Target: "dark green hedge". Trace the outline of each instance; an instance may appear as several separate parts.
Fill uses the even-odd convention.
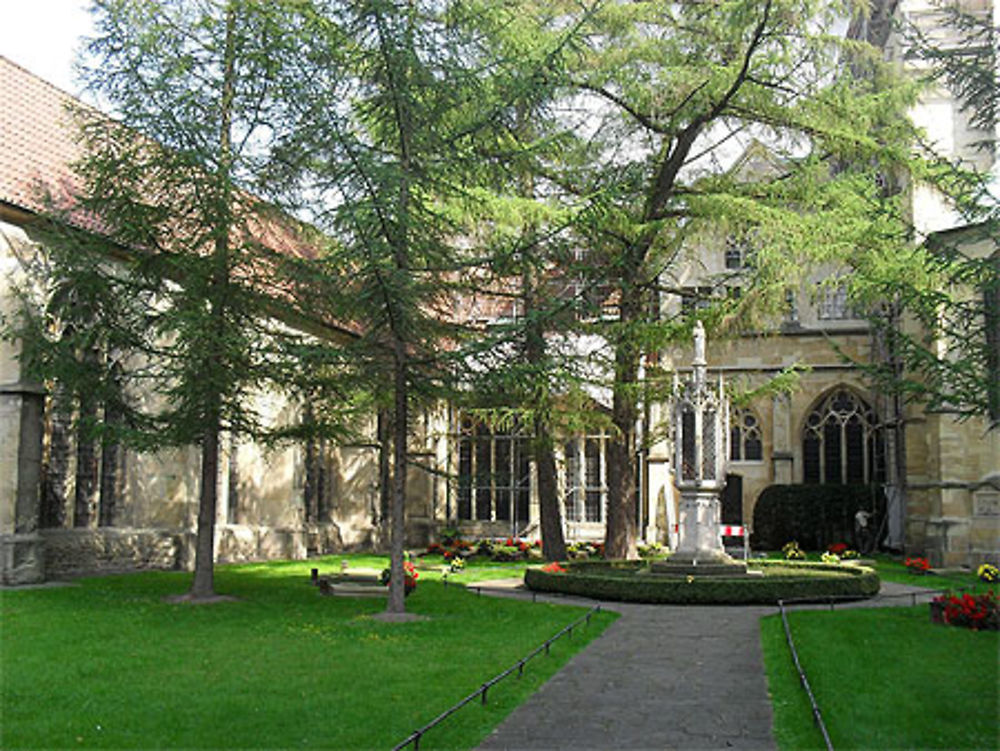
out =
[[[776,575],[735,579],[708,577],[695,578],[691,582],[684,578],[671,578],[630,573],[627,566],[592,563],[588,565],[569,564],[567,573],[548,573],[538,569],[527,569],[524,582],[532,591],[555,592],[604,600],[653,603],[696,604],[774,604],[779,600],[810,599],[821,600],[831,597],[870,597],[878,593],[880,583],[877,573],[870,568],[812,563],[790,563],[782,561],[760,561],[752,563],[754,567],[785,566],[802,570],[802,575]],[[835,572],[840,576],[809,576],[809,570]]]
[[[857,549],[863,541],[854,538],[854,517],[858,510],[872,511],[874,504],[875,514],[870,524],[873,533],[878,529],[885,510],[884,494],[880,486],[856,485],[771,485],[761,493],[754,508],[752,533],[750,543],[755,550],[776,550],[795,539],[803,550],[824,550],[831,544],[843,542]]]

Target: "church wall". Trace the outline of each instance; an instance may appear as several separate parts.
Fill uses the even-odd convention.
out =
[[[871,403],[873,399],[859,371],[839,358],[822,332],[799,330],[793,333],[710,342],[707,355],[710,379],[720,372],[728,383],[739,388],[752,389],[762,386],[783,367],[797,362],[809,368],[800,374],[798,387],[792,393],[758,398],[748,406],[761,418],[763,457],[761,461],[730,461],[726,472],[742,476],[743,518],[746,523],[752,522],[754,506],[761,492],[771,484],[797,484],[802,482],[802,432],[805,419],[820,397],[836,386],[849,386]],[[855,322],[837,339],[845,354],[863,363],[869,358],[869,336],[866,329]],[[690,353],[675,349],[670,359],[683,369]]]
[[[924,464],[925,472],[921,477],[911,477],[907,522],[907,549],[927,555],[932,564],[939,566],[978,565],[984,562],[1000,563],[1000,437],[995,430],[987,432],[984,420],[976,418],[960,421],[950,414],[932,413],[911,428],[912,442],[925,447],[931,459]]]
[[[38,519],[38,489],[41,470],[42,439],[40,426],[43,398],[40,386],[25,381],[18,360],[19,349],[16,344],[0,340],[0,584],[27,584],[42,580],[44,573],[44,548],[37,533]],[[0,315],[10,315],[15,309],[13,287],[26,281],[16,255],[20,253],[30,253],[30,241],[26,233],[13,225],[0,221]]]
[[[147,452],[125,451],[112,527],[98,527],[96,512],[87,527],[74,528],[75,447],[69,447],[62,491],[63,526],[38,531],[45,393],[41,386],[22,383],[16,347],[0,340],[0,579],[5,583],[21,583],[88,573],[152,568],[192,569],[200,480],[200,451],[194,446]],[[273,558],[296,558],[379,544],[378,450],[372,425],[368,442],[353,446],[328,445],[322,461],[325,480],[322,518],[307,520],[304,500],[305,452],[301,443],[267,447],[248,442],[233,445],[223,438],[217,517],[217,559],[220,563]],[[7,315],[17,309],[12,287],[25,281],[22,260],[31,259],[33,243],[28,229],[0,221],[0,312]],[[257,394],[254,405],[264,420],[273,424],[300,420],[299,409],[277,394]],[[425,473],[416,473],[411,495],[416,499],[429,499]]]

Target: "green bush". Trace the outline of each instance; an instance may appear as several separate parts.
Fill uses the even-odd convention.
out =
[[[529,568],[525,573],[525,583],[532,590],[590,597],[595,599],[652,603],[696,604],[775,604],[779,599],[788,600],[799,599],[822,600],[831,597],[869,598],[878,592],[880,584],[877,572],[867,567],[781,561],[755,561],[750,566],[764,571],[764,575],[738,578],[718,577],[668,577],[643,573],[641,561],[622,562],[575,562],[566,564],[567,573],[551,573]]]
[[[858,547],[862,541],[854,539],[854,517],[858,510],[872,511],[874,501],[875,513],[868,525],[873,535],[877,531],[885,510],[884,494],[880,486],[858,485],[771,485],[761,493],[754,508],[751,546],[758,550],[776,550],[790,540],[797,540],[804,550],[825,550],[830,544],[851,541]]]

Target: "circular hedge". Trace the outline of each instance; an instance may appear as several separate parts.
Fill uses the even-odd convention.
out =
[[[604,600],[649,603],[698,604],[774,604],[779,600],[825,600],[829,598],[868,598],[878,593],[880,585],[879,577],[873,569],[855,565],[760,560],[749,562],[749,569],[761,571],[761,575],[738,577],[679,577],[649,574],[647,563],[639,561],[567,563],[565,573],[528,569],[525,573],[525,586],[535,591],[568,594]]]

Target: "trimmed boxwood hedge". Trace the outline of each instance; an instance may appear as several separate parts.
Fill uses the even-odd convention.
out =
[[[649,603],[698,604],[773,604],[780,600],[842,598],[846,597],[863,598],[874,596],[879,591],[880,583],[877,573],[868,567],[848,565],[778,561],[753,561],[750,568],[798,569],[802,574],[779,574],[738,578],[715,577],[675,578],[638,573],[643,562],[604,562],[591,561],[566,564],[567,573],[551,573],[536,569],[525,570],[525,583],[531,590],[583,596],[595,599]]]
[[[873,533],[878,529],[885,510],[884,492],[880,486],[858,485],[771,485],[763,490],[754,507],[752,532],[750,543],[755,550],[775,550],[795,539],[803,550],[824,550],[831,544],[844,542],[857,549],[861,543],[854,535],[854,517],[858,510],[875,511],[870,527]]]

